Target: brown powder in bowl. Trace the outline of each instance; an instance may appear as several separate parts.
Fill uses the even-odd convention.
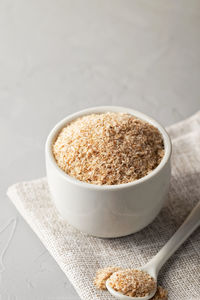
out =
[[[100,114],[90,114],[77,119],[62,129],[53,145],[53,153],[58,166],[69,175],[81,181],[93,184],[102,185],[113,185],[127,183],[141,178],[148,174],[158,166],[164,154],[164,148],[162,136],[157,128],[148,123],[138,119],[130,114],[109,112]]]

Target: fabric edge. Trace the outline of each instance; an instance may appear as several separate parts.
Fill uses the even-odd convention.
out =
[[[168,132],[168,130],[175,129],[176,126],[181,126],[185,124],[185,122],[187,122],[192,120],[199,119],[200,121],[200,110],[195,113],[175,123],[168,126],[166,126],[167,130]]]
[[[48,243],[46,243],[45,239],[42,235],[41,231],[40,231],[35,223],[31,221],[31,217],[29,218],[26,217],[26,212],[23,206],[22,204],[21,206],[21,201],[17,191],[16,192],[16,187],[21,184],[30,182],[34,184],[35,184],[45,178],[46,177],[42,177],[42,178],[34,180],[20,182],[12,185],[8,188],[6,193],[9,199],[15,207],[17,211],[23,218],[31,229],[32,229],[34,233],[41,242],[45,248],[56,262],[65,275],[68,279],[81,299],[83,299],[82,295],[81,294],[81,290],[74,285],[73,281],[70,277],[69,274],[66,274],[65,269],[63,264],[59,262],[59,259],[57,259],[58,255],[54,251],[52,247],[50,247]],[[40,232],[40,234],[37,233]]]

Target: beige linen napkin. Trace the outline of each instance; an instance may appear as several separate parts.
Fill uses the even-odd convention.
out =
[[[172,171],[172,177],[170,190],[168,200],[161,212],[154,222],[140,232],[126,237],[114,239],[100,239],[85,235],[72,227],[62,220],[52,202],[47,183],[45,178],[27,182],[18,183],[12,186],[8,190],[8,195],[18,210],[40,239],[69,279],[82,299],[87,300],[103,300],[114,299],[108,292],[96,290],[93,284],[93,278],[97,269],[107,266],[137,267],[142,265],[152,258],[174,233],[194,206],[200,199],[200,111],[195,115],[184,121],[169,127],[168,130],[173,142]],[[159,283],[169,291],[169,300],[200,300],[200,230],[198,229],[172,257],[165,265],[162,270],[159,277]]]

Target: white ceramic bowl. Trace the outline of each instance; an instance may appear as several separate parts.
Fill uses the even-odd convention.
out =
[[[141,113],[128,108],[111,106],[104,106],[102,107],[89,108],[71,115],[59,122],[50,133],[47,139],[46,146],[46,165],[48,182],[54,203],[63,218],[77,229],[94,236],[107,238],[124,236],[139,231],[153,221],[162,207],[168,191],[171,171],[170,168],[171,146],[170,138],[163,127],[157,122],[151,118]],[[146,121],[158,128],[163,137],[165,150],[164,156],[160,164],[148,175],[138,180],[126,184],[114,185],[111,186],[107,185],[100,186],[79,181],[68,175],[58,167],[52,153],[52,145],[61,129],[68,123],[81,116],[93,113],[109,112],[123,112],[131,114],[138,118]]]

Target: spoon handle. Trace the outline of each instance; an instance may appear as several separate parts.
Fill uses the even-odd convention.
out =
[[[156,256],[153,257],[145,267],[151,268],[154,272],[156,277],[161,268],[165,263],[180,246],[192,233],[200,224],[200,200],[195,207],[193,209],[184,222],[179,228],[176,232],[160,251],[158,252]]]

